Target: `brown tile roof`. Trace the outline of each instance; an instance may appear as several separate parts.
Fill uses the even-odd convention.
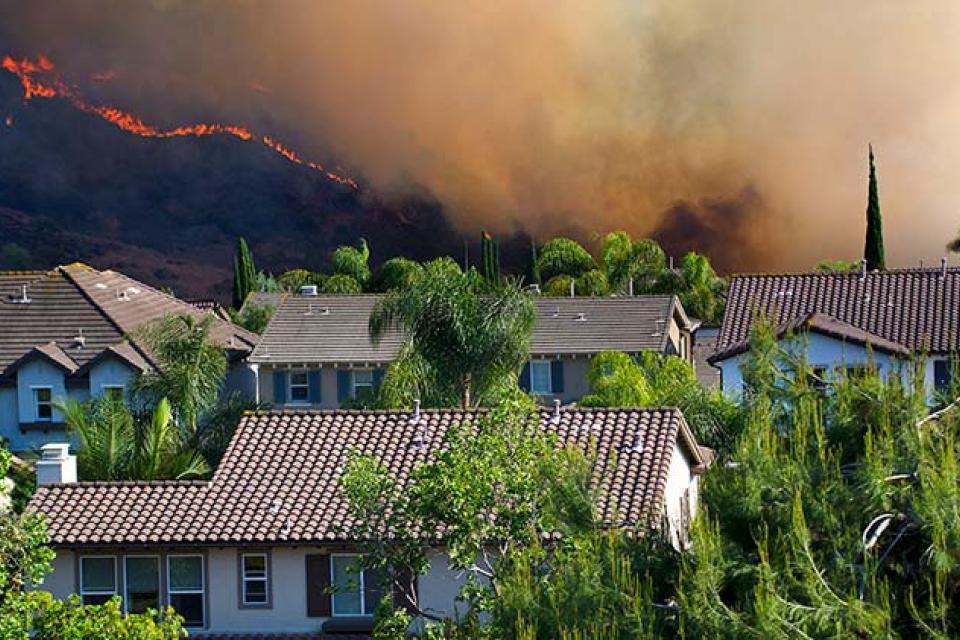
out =
[[[928,351],[934,353],[954,352],[960,348],[960,268],[945,269],[908,269],[861,273],[815,273],[748,275],[736,276],[732,279],[717,348],[719,353],[740,347],[748,340],[754,319],[760,314],[767,315],[777,327],[799,321],[813,314],[818,314],[819,329],[827,330],[830,323],[852,338],[852,330],[863,332],[861,337],[911,351]]]
[[[11,365],[36,348],[50,349],[51,344],[64,356],[45,353],[65,367],[70,359],[73,372],[103,354],[105,349],[141,368],[149,367],[149,355],[139,346],[131,344],[123,337],[141,325],[170,313],[187,313],[198,316],[208,313],[121,274],[111,271],[99,271],[82,264],[72,264],[44,272],[0,272],[0,362],[0,375],[11,373]],[[236,356],[249,353],[258,336],[217,318],[213,334]],[[23,285],[27,286],[28,304],[19,303]]]
[[[476,411],[423,411],[416,425],[408,412],[335,411],[293,412],[277,411],[250,413],[243,418],[216,473],[209,482],[123,483],[80,483],[38,487],[29,507],[46,515],[51,544],[65,546],[85,546],[131,544],[303,544],[338,541],[348,515],[340,492],[339,477],[351,449],[378,456],[396,478],[405,480],[412,469],[441,447],[451,425],[475,419]],[[645,523],[659,514],[673,452],[678,444],[695,466],[704,465],[703,455],[678,409],[563,409],[556,425],[551,411],[541,411],[541,427],[558,434],[560,444],[597,445],[594,478],[600,496],[598,516],[608,523]]]
[[[369,316],[380,295],[327,295],[313,296],[289,295],[280,298],[273,315],[250,359],[255,362],[276,363],[358,362],[379,363],[393,361],[403,344],[403,335],[390,331],[377,346],[370,340],[368,330]],[[686,324],[687,320],[677,299],[672,296],[533,298],[537,313],[531,343],[531,353],[538,355],[567,354],[594,354],[602,351],[617,350],[632,353],[650,350],[663,351],[668,343],[667,327],[675,312]]]

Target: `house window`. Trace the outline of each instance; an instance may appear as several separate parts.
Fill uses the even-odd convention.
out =
[[[934,363],[934,390],[940,396],[945,396],[953,392],[953,374],[951,362],[947,360],[936,360]]]
[[[537,395],[548,395],[552,393],[551,362],[543,360],[530,362],[530,393]]]
[[[81,599],[84,605],[101,605],[110,600],[117,593],[116,576],[116,559],[112,557],[80,557],[80,583],[79,587]]]
[[[38,422],[48,422],[52,421],[53,412],[52,399],[52,387],[34,387],[33,392],[35,411],[35,420]]]
[[[289,376],[289,401],[292,403],[309,403],[309,391],[308,372],[303,372],[291,372]]]
[[[184,620],[185,627],[204,627],[204,572],[203,557],[199,555],[168,555],[167,560],[167,566],[168,602]]]
[[[269,606],[268,557],[266,553],[254,553],[252,554],[242,554],[241,559],[242,603],[248,606]]]
[[[355,370],[353,373],[353,396],[356,398],[372,398],[374,394],[374,372],[371,370]]]
[[[372,615],[384,594],[383,586],[385,581],[384,572],[360,568],[360,555],[336,554],[331,557],[331,584],[333,588],[332,603],[332,612],[333,616]]]
[[[125,605],[127,613],[144,613],[149,609],[160,610],[160,575],[159,558],[155,556],[126,556],[124,559]]]
[[[124,400],[125,388],[123,385],[103,385],[101,386],[103,397],[116,401]]]

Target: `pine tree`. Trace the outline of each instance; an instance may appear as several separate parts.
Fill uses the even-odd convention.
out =
[[[244,238],[240,237],[238,241],[237,251],[234,262],[233,299],[233,307],[239,310],[246,298],[254,289],[256,280],[256,273],[252,254]]]
[[[867,214],[867,223],[864,256],[868,270],[885,270],[885,262],[881,215],[874,155],[871,144],[869,150],[869,178]]]

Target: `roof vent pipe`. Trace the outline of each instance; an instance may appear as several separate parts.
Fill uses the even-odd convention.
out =
[[[421,414],[420,405],[421,403],[419,399],[414,399],[414,407],[413,414],[410,420],[411,424],[418,424],[420,419],[420,412]]]
[[[867,271],[867,261],[865,258],[860,260],[860,275],[861,279],[865,279]]]
[[[634,294],[634,281],[632,277],[628,279],[628,295],[632,297]]]
[[[561,402],[559,398],[554,398],[553,403],[553,415],[551,419],[553,424],[559,424],[561,418],[560,414],[561,408]]]
[[[948,262],[946,257],[941,257],[941,278],[945,278],[947,274],[947,262]]]
[[[569,289],[570,296],[571,298],[575,297],[575,281],[576,280],[572,279],[570,280]]]
[[[28,294],[28,290],[27,285],[22,285],[21,290],[21,296],[17,302],[21,304],[28,304],[32,301]]]

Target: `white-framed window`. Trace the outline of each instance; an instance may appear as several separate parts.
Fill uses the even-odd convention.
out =
[[[160,556],[124,556],[124,580],[125,590],[124,604],[126,613],[144,614],[148,609],[160,611]]]
[[[35,413],[34,411],[35,422],[51,422],[53,417],[52,387],[46,386],[41,387],[32,387]]]
[[[241,557],[241,574],[242,604],[246,606],[269,606],[269,561],[267,553],[243,553]]]
[[[101,386],[101,392],[103,397],[115,400],[123,400],[125,393],[125,386],[117,384],[105,384]]]
[[[332,554],[331,559],[332,616],[372,616],[384,593],[385,576],[383,572],[361,568],[361,556],[354,554]]]
[[[168,602],[184,620],[184,625],[188,627],[203,627],[205,623],[205,609],[204,605],[205,581],[204,559],[202,555],[196,554],[172,554],[167,556],[167,580]]]
[[[289,398],[289,403],[301,403],[305,404],[309,402],[309,377],[307,371],[291,371],[288,376]]]
[[[353,396],[359,398],[372,397],[374,390],[374,370],[354,370],[352,373],[352,388]]]
[[[117,581],[116,558],[112,556],[84,556],[79,559],[79,590],[83,605],[98,605],[106,603],[117,593]]]
[[[530,361],[529,367],[530,373],[530,393],[540,395],[548,395],[552,393],[552,370],[550,361],[542,360]]]

